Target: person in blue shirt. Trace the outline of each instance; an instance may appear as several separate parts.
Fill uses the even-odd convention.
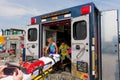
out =
[[[58,49],[57,45],[52,38],[48,38],[47,42],[48,40],[48,45],[45,52],[47,53],[49,49],[49,54],[54,54],[58,53]]]

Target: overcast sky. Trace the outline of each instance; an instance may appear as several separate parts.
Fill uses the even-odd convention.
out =
[[[29,24],[30,24],[30,18],[34,16],[40,15],[46,13],[58,10],[71,7],[78,5],[84,4],[90,2],[94,2],[98,8],[99,10],[103,10],[118,9],[120,10],[120,0],[0,0],[0,30],[1,28],[4,29],[14,27],[24,27]]]

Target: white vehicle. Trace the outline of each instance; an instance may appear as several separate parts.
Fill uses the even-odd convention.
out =
[[[71,71],[72,75],[76,77],[80,80],[120,80],[120,72],[119,65],[120,61],[119,57],[118,34],[118,11],[116,10],[99,11],[94,4],[95,3],[89,3],[84,5],[76,6],[71,8],[65,9],[50,13],[37,16],[31,18],[31,25],[27,26],[26,32],[26,36],[27,36],[25,45],[26,47],[26,56],[31,56],[35,58],[39,58],[43,56],[42,51],[42,49],[46,46],[47,38],[52,37],[57,44],[59,46],[63,40],[70,46],[71,46],[72,52],[72,58],[71,56],[72,62],[72,67]]]

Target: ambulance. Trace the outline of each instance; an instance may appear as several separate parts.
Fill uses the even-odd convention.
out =
[[[71,68],[72,66],[71,71],[72,76],[77,78],[79,80],[120,80],[120,67],[119,50],[118,37],[119,31],[118,33],[119,28],[118,23],[118,10],[107,10],[99,11],[99,10],[95,5],[93,2],[85,4],[76,6],[70,8],[64,9],[49,13],[37,16],[32,17],[31,20],[31,24],[26,27],[26,33],[25,52],[25,58],[26,60],[27,56],[31,56],[36,59],[37,59],[43,56],[42,50],[47,44],[47,38],[52,37],[57,44],[58,48],[59,47],[63,40],[64,41],[71,47],[71,61],[72,59]]]
[[[5,29],[4,31],[4,35],[6,38],[6,48],[7,52],[10,56],[8,57],[10,58],[9,61],[15,61],[15,63],[18,59],[19,61],[20,56],[22,60],[23,49],[24,47],[24,39],[25,41],[24,37],[25,33],[24,29],[20,28],[11,28],[9,29]]]

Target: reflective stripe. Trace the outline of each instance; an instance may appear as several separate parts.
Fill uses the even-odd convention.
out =
[[[95,71],[92,71],[92,75],[95,75]]]

